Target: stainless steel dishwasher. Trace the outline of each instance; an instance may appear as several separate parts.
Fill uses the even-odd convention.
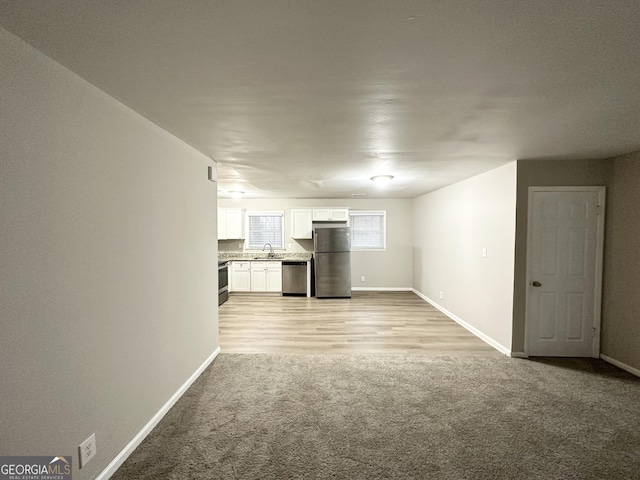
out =
[[[290,261],[284,260],[282,263],[282,296],[288,295],[305,296],[307,295],[307,262],[301,261]]]

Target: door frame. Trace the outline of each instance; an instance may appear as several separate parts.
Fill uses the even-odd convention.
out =
[[[598,193],[596,247],[594,294],[594,322],[592,326],[595,330],[591,352],[591,357],[599,359],[600,353],[601,319],[602,299],[603,262],[604,250],[606,186],[558,186],[554,187],[540,186],[529,186],[528,190],[527,235],[526,280],[525,325],[524,357],[529,357],[529,337],[531,321],[529,314],[531,276],[532,236],[533,210],[533,193],[538,192],[594,192]]]

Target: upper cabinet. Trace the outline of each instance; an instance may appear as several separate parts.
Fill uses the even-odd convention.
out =
[[[336,222],[340,223],[344,222],[347,227],[349,220],[349,208],[307,208],[303,209],[291,209],[291,239],[313,239],[313,222]],[[218,207],[218,240],[226,240],[245,239],[246,219],[246,210],[242,208],[226,208]]]
[[[313,221],[320,221],[347,222],[349,218],[347,208],[325,208],[321,209],[313,209],[312,217]]]
[[[218,240],[235,239],[245,239],[245,209],[237,208],[218,208]]]
[[[291,237],[294,239],[312,239],[312,209],[291,209]]]
[[[312,209],[291,209],[291,237],[294,239],[313,239],[313,222],[348,222],[349,219],[348,208],[316,208]]]

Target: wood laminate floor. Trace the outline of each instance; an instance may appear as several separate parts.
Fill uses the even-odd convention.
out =
[[[412,292],[354,292],[352,299],[330,299],[232,294],[227,302],[219,307],[219,329],[221,350],[226,353],[307,353],[312,354],[343,353],[429,354],[501,356],[497,351],[446,316]]]

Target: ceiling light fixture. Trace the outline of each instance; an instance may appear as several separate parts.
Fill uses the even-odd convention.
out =
[[[382,185],[386,184],[394,178],[394,176],[392,175],[377,175],[370,178],[375,183]]]

